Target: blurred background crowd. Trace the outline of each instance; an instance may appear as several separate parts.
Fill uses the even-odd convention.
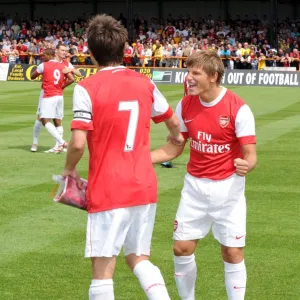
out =
[[[189,18],[180,17],[176,18],[169,15],[167,19],[152,18],[147,20],[140,16],[135,15],[133,20],[128,21],[121,13],[117,18],[130,32],[130,39],[125,47],[123,63],[127,66],[169,67],[174,68],[185,67],[185,59],[194,52],[210,49],[216,51],[223,59],[225,67],[229,69],[256,69],[260,70],[266,67],[296,67],[299,71],[300,20],[292,20],[288,18],[278,23],[278,34],[275,45],[270,43],[270,30],[273,25],[269,23],[266,15],[261,17],[244,15],[244,16],[237,15],[224,22],[221,18],[213,19],[210,14],[204,18],[196,20]],[[41,18],[33,20],[15,14],[15,16],[0,14],[0,63],[10,63],[39,64],[41,60],[41,54],[47,47],[55,48],[59,43],[63,43],[68,49],[70,62],[76,65],[91,65],[92,61],[89,55],[86,30],[88,25],[88,17],[75,20],[61,19],[45,19]]]

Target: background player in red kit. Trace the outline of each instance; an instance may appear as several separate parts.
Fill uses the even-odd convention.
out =
[[[78,70],[71,64],[66,60],[67,50],[65,45],[63,44],[59,44],[56,46],[55,57],[55,58],[51,57],[51,59],[54,59],[59,62],[65,65],[64,73],[69,73],[69,72],[79,77],[81,77],[82,76],[79,70]],[[44,92],[42,88],[39,99],[39,103],[37,111],[37,117],[34,124],[33,135],[33,142],[31,148],[31,152],[36,152],[38,148],[38,140],[40,133],[42,124],[39,116],[40,104]],[[56,129],[62,138],[63,138],[63,129],[62,120],[58,119],[54,119],[53,121],[56,128]],[[56,145],[48,150],[45,151],[45,153],[60,153],[59,145],[56,141]],[[43,61],[45,62],[49,60],[49,59],[45,60],[45,56],[43,56]],[[68,86],[71,82],[66,85],[64,85],[64,88]],[[64,80],[67,80],[66,76]],[[53,50],[50,52],[54,52]],[[64,99],[62,99],[63,101],[64,103]]]
[[[41,63],[37,68],[31,75],[32,80],[43,74],[42,83],[43,96],[40,101],[39,106],[39,112],[38,114],[43,124],[51,136],[58,142],[59,146],[57,151],[60,152],[65,148],[67,144],[63,139],[61,135],[56,128],[51,122],[52,119],[57,120],[62,120],[63,116],[64,109],[63,96],[63,89],[74,81],[74,76],[70,73],[65,74],[66,66],[63,64],[55,60],[51,60]],[[46,50],[49,51],[53,51],[53,57],[55,52],[52,49]],[[65,76],[68,79],[65,82]]]
[[[93,278],[89,292],[90,300],[107,300],[114,299],[113,278],[117,256],[123,247],[127,263],[137,277],[148,299],[159,300],[170,299],[163,278],[158,268],[149,261],[150,249],[155,216],[157,197],[157,179],[151,160],[149,138],[151,117],[154,122],[165,122],[175,143],[181,144],[185,141],[180,132],[180,122],[153,82],[141,74],[121,66],[127,34],[126,29],[113,18],[105,15],[99,15],[92,20],[88,29],[88,46],[99,70],[96,74],[85,79],[75,86],[73,101],[74,118],[71,125],[72,135],[68,148],[64,176],[72,176],[79,180],[79,176],[75,168],[83,154],[87,139],[89,151],[89,166],[87,195],[88,205],[88,219],[85,256],[91,258]]]
[[[194,252],[199,240],[205,237],[212,227],[213,234],[221,246],[221,251],[224,262],[227,295],[229,300],[244,300],[246,285],[246,272],[243,248],[245,244],[246,226],[246,203],[244,193],[245,175],[255,168],[257,160],[256,151],[255,123],[253,115],[249,107],[235,94],[220,85],[224,72],[223,62],[213,50],[194,54],[187,59],[188,75],[187,74],[188,94],[177,105],[176,112],[181,122],[181,131],[186,139],[190,139],[190,159],[187,166],[187,174],[184,180],[184,184],[174,226],[174,249],[175,278],[179,294],[181,299],[190,300],[195,299],[196,266]],[[185,145],[177,146],[170,142],[161,148],[152,152],[152,162],[157,163],[173,159],[182,153]]]

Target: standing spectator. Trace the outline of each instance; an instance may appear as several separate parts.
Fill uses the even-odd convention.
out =
[[[31,56],[32,56],[32,62],[33,64],[37,64],[37,62],[36,58],[38,53],[37,52],[36,43],[32,43],[34,42],[30,43],[28,50],[28,55]]]
[[[258,70],[263,70],[266,66],[266,57],[264,53],[265,52],[261,52],[259,53],[258,62]]]
[[[231,52],[230,50],[231,48],[229,43],[227,46],[226,44],[224,48],[223,46],[223,48],[220,52],[220,57],[221,57],[225,68],[230,69],[231,69],[230,62],[230,56]]]

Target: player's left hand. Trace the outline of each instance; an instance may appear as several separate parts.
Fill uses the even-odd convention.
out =
[[[245,160],[240,158],[236,158],[238,159],[234,159],[234,166],[236,169],[236,174],[240,176],[244,176],[248,173],[249,165],[248,161]]]
[[[80,176],[77,170],[76,169],[72,170],[64,169],[62,176],[64,177],[67,176],[74,178],[76,180],[78,188],[82,189],[82,181],[80,180]]]

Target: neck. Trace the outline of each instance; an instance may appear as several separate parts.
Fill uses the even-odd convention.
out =
[[[203,102],[209,103],[213,101],[218,97],[222,90],[222,87],[218,86],[217,86],[208,89],[202,93],[199,97]]]
[[[98,64],[97,69],[99,70],[110,67],[115,67],[122,66],[118,63],[114,63],[104,66],[99,66]]]
[[[55,57],[55,60],[59,62],[62,62],[64,60],[58,57]]]

